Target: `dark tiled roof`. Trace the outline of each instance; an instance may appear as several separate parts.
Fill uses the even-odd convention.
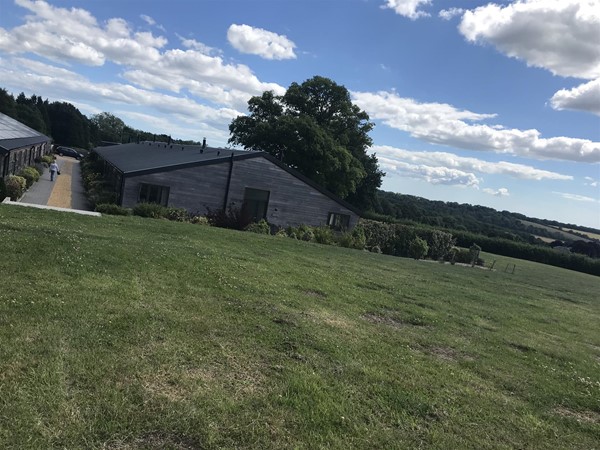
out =
[[[14,119],[4,114],[0,113],[0,152],[6,153],[11,150],[52,140],[50,138],[44,135]]]
[[[246,151],[207,147],[202,150],[201,146],[182,145],[161,143],[144,142],[139,144],[135,143],[94,148],[94,151],[124,174],[130,174],[138,172],[155,171],[173,169],[183,166],[227,160],[233,153],[234,157],[259,153]]]

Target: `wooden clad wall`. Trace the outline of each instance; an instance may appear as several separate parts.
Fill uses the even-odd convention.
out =
[[[317,226],[326,224],[329,212],[350,215],[350,227],[355,226],[359,217],[348,209],[263,157],[258,157],[234,161],[227,205],[239,207],[243,204],[245,187],[270,191],[267,221],[283,227],[303,224]],[[170,188],[168,206],[184,208],[191,212],[205,214],[208,208],[218,209],[223,207],[229,169],[229,161],[222,163],[154,173],[126,178],[122,204],[126,207],[134,207],[138,200],[140,183],[166,186]]]
[[[125,178],[125,183],[122,206],[132,207],[137,204],[140,184],[145,183],[170,187],[168,206],[184,208],[193,213],[206,214],[207,208],[214,209],[222,208],[229,168],[229,162],[225,163],[193,167]]]
[[[241,206],[245,187],[270,191],[269,203],[267,213],[267,221],[280,226],[296,226],[302,224],[316,226],[325,225],[330,212],[350,215],[350,227],[355,226],[358,220],[358,216],[348,209],[273,163],[261,157],[234,162],[229,198],[233,202]]]

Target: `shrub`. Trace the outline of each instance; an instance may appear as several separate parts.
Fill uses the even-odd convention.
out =
[[[16,201],[23,195],[26,189],[26,179],[19,176],[11,175],[5,180],[6,194],[11,200]]]
[[[26,187],[29,188],[35,182],[39,180],[40,176],[40,173],[33,167],[29,166],[24,168],[20,171],[18,175],[26,180]]]
[[[138,216],[150,218],[166,218],[167,209],[163,206],[155,203],[138,203],[133,209],[133,214]]]
[[[40,158],[41,163],[45,165],[47,168],[53,162],[55,158],[51,155],[45,155]]]
[[[187,222],[190,216],[187,210],[183,208],[170,207],[166,209],[165,217],[169,220],[180,222]]]
[[[425,239],[427,241],[429,248],[428,256],[432,259],[438,259],[442,258],[451,250],[454,245],[454,241],[452,234],[437,230],[432,230],[423,234],[419,233],[421,238]]]
[[[419,237],[415,237],[410,243],[409,248],[409,253],[411,257],[418,260],[424,258],[428,251],[429,250],[427,242]]]
[[[338,241],[339,245],[343,247],[363,250],[365,248],[366,242],[365,234],[363,229],[361,226],[357,226],[350,232],[346,232],[341,234]]]
[[[207,208],[208,211],[206,216],[211,226],[240,230],[244,230],[252,222],[252,218],[244,211],[240,208],[230,205],[227,210],[220,209],[214,210]]]
[[[476,265],[475,264],[479,258],[480,250],[481,252],[481,247],[474,243],[473,243],[471,247],[469,249],[471,260],[472,261],[470,261],[472,265]]]
[[[246,231],[247,231],[259,234],[270,234],[270,227],[268,223],[265,219],[261,219],[259,222],[255,223],[251,223],[251,224],[247,226]]]
[[[43,164],[41,163],[36,163],[35,166],[33,166],[40,176],[40,177],[43,175],[45,168]]]
[[[210,224],[207,217],[200,215],[195,215],[191,217],[190,222],[193,224],[206,225],[210,225]]]
[[[313,228],[314,241],[321,244],[330,245],[334,245],[335,241],[334,235],[330,227],[326,226],[317,227]]]
[[[314,234],[312,227],[311,227],[307,225],[303,224],[299,225],[296,232],[298,240],[299,239],[308,242],[313,241],[315,237]]]
[[[131,214],[131,210],[128,208],[122,207],[115,204],[108,203],[96,204],[95,210],[103,214],[116,215],[126,216]]]
[[[275,236],[280,237],[290,237],[285,229],[281,228],[283,229],[279,229],[275,234]]]

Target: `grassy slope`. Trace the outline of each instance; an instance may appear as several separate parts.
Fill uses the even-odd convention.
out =
[[[590,239],[584,238],[580,236],[570,233],[571,230],[560,230],[555,227],[536,223],[523,220],[520,220],[521,223],[526,226],[532,226],[539,229],[548,231],[554,233],[558,236],[563,240],[570,241],[582,240],[589,241],[593,238],[590,235]],[[588,233],[578,231],[578,233],[582,234],[586,234]]]
[[[561,269],[497,256],[496,272],[385,256],[194,225],[136,218],[88,217],[0,205],[0,431],[0,448],[265,448],[330,446],[336,448],[595,448],[600,440],[600,300],[600,278]],[[508,261],[517,263],[515,275],[502,272]]]

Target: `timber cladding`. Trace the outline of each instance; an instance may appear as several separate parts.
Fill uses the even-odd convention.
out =
[[[193,213],[206,214],[207,208],[214,209],[222,208],[227,198],[227,206],[242,207],[247,188],[269,192],[266,219],[269,223],[284,227],[303,224],[317,226],[326,224],[330,213],[341,214],[349,217],[349,227],[352,228],[358,222],[358,215],[340,201],[313,186],[269,159],[257,154],[256,157],[233,158],[209,164],[154,172],[141,175],[129,174],[124,178],[121,204],[126,207],[132,207],[139,202],[140,189],[143,184],[161,186],[169,189],[168,206],[184,208]]]
[[[359,218],[357,214],[267,159],[261,157],[234,162],[229,197],[231,201],[239,205],[243,203],[245,188],[265,190],[270,192],[266,221],[281,226],[296,226],[302,224],[317,226],[326,224],[329,213],[336,213],[350,216],[350,227],[354,226]]]

